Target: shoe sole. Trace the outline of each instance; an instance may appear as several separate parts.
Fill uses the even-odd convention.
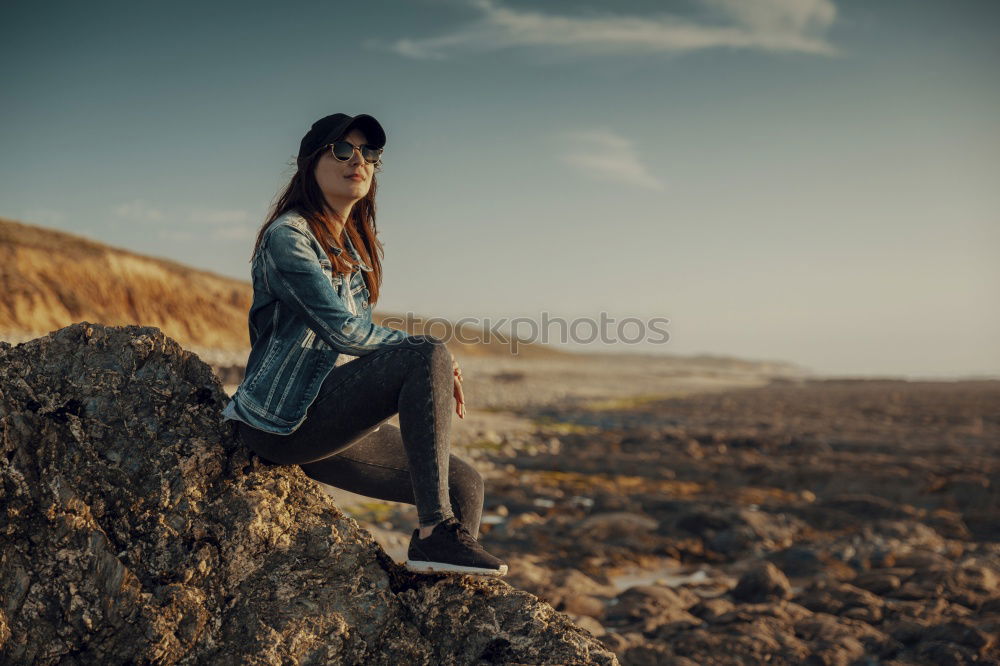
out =
[[[491,569],[434,562],[407,560],[405,565],[408,570],[415,573],[461,574],[498,577],[503,576],[507,573],[508,568],[506,564],[502,565],[496,569]]]

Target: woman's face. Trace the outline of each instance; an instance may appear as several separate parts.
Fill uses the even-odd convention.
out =
[[[355,150],[351,158],[345,162],[338,161],[331,153],[331,149],[327,146],[316,165],[314,173],[316,181],[328,202],[352,203],[364,197],[370,189],[375,165],[368,164],[362,157],[359,150]],[[368,142],[365,135],[358,129],[352,129],[343,139],[358,147]]]

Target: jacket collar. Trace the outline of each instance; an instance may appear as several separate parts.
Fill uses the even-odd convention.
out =
[[[343,235],[344,242],[350,255],[358,262],[362,270],[367,271],[371,271],[374,269],[361,259],[347,235]],[[303,229],[309,231],[308,223],[296,210],[288,210],[283,216],[287,216],[291,222],[296,224]],[[332,249],[333,253],[338,256],[342,254],[344,250],[342,248],[334,246]]]
[[[343,234],[344,243],[349,253],[359,264],[362,270],[369,271],[373,270],[367,263],[363,261],[351,242],[349,237],[347,234]],[[341,248],[334,247],[334,251],[337,255],[341,254]]]

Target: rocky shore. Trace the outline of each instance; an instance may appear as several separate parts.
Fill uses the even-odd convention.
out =
[[[506,580],[411,576],[397,564],[416,519],[413,508],[343,493],[306,478],[298,468],[266,466],[231,439],[218,414],[228,397],[217,372],[153,328],[77,324],[17,346],[0,344],[0,663],[378,663],[469,664],[997,664],[1000,656],[1000,381],[823,380],[779,364],[751,365],[716,359],[655,359],[604,355],[583,359],[461,359],[470,417],[453,420],[453,447],[482,471],[487,483],[482,542],[512,565]]]
[[[1000,662],[1000,381],[918,382],[887,380],[826,380],[787,373],[719,372],[710,376],[671,371],[667,365],[595,358],[591,365],[497,363],[490,359],[462,359],[470,417],[454,420],[454,446],[488,477],[482,542],[512,563],[509,582],[548,601],[596,636],[626,664],[984,664]],[[412,508],[339,494],[340,500],[392,553],[416,518]]]

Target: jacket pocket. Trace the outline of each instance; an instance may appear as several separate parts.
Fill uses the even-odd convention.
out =
[[[278,354],[280,350],[280,345],[277,338],[271,337],[264,355],[264,357],[247,385],[247,390],[250,391],[254,389],[262,378],[270,368]]]

